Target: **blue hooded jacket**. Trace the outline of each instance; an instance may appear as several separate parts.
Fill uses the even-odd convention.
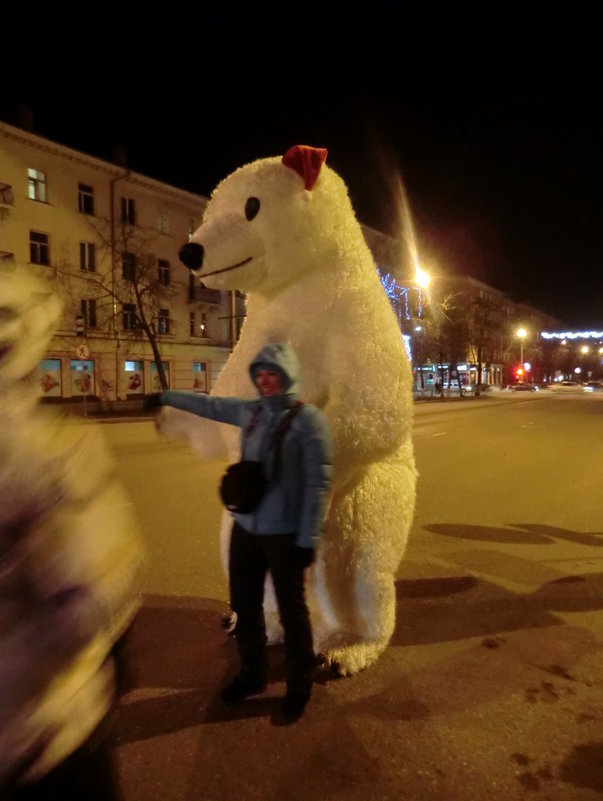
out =
[[[280,444],[280,466],[277,477],[273,477],[274,450],[271,446],[273,436],[281,419],[298,400],[300,368],[296,352],[285,344],[271,344],[264,347],[253,360],[249,368],[253,384],[259,369],[275,370],[280,373],[283,394],[251,400],[228,397],[218,397],[178,391],[166,391],[160,394],[160,403],[210,419],[242,428],[241,459],[262,462],[270,482],[264,498],[253,512],[245,514],[233,513],[234,519],[249,533],[266,535],[290,533],[296,535],[296,545],[307,548],[317,548],[326,511],[328,492],[331,484],[333,450],[329,426],[322,412],[312,404],[305,404],[294,418]]]

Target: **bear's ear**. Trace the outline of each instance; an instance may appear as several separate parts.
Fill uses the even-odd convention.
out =
[[[295,170],[304,181],[305,189],[310,191],[314,186],[318,178],[322,165],[325,161],[327,156],[327,150],[323,148],[316,148],[304,145],[297,145],[290,148],[285,154],[282,159],[282,163],[286,166]]]

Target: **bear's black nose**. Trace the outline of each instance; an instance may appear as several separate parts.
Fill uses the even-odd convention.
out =
[[[185,266],[191,270],[199,269],[203,265],[204,250],[202,245],[193,242],[189,242],[182,246],[179,252],[179,259]]]

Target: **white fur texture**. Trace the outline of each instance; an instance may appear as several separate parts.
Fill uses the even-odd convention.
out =
[[[204,247],[204,263],[197,273],[206,286],[248,292],[247,316],[239,341],[220,376],[213,395],[255,397],[247,365],[266,342],[288,342],[299,354],[302,370],[302,399],[322,408],[331,426],[335,453],[333,495],[317,562],[309,573],[307,585],[316,650],[343,675],[352,674],[370,665],[387,645],[395,625],[394,576],[404,552],[414,510],[416,475],[411,438],[412,406],[410,369],[399,329],[341,178],[324,164],[314,190],[305,190],[301,177],[275,157],[256,161],[239,169],[221,182],[212,195],[203,223],[191,239]],[[170,410],[168,415],[203,456],[216,456],[221,449],[216,433],[206,441],[207,422]],[[273,592],[268,585],[265,602],[269,641],[278,641],[281,635]],[[224,453],[236,461],[239,449],[239,431],[220,425]],[[259,198],[261,208],[254,218],[247,221],[244,208],[249,197]],[[226,557],[231,520],[225,515],[221,529],[222,555]]]

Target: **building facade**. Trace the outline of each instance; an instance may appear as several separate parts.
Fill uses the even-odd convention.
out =
[[[57,401],[91,397],[103,401],[132,400],[160,389],[159,360],[169,388],[210,392],[236,340],[245,313],[243,295],[204,288],[178,260],[178,251],[201,221],[207,199],[61,145],[24,130],[0,122],[0,269],[10,269],[13,264],[26,264],[49,281],[64,301],[63,317],[41,369],[41,384],[44,397]],[[144,326],[157,343],[158,360]]]

